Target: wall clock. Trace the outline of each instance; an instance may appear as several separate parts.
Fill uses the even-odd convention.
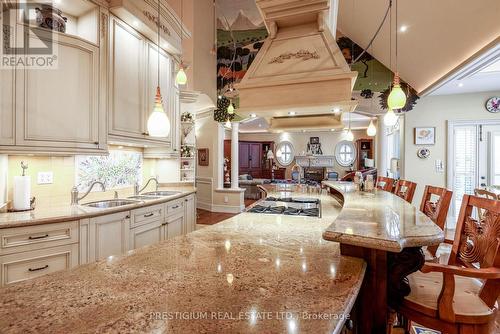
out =
[[[500,111],[500,97],[492,97],[486,101],[486,109],[491,113],[499,113]]]

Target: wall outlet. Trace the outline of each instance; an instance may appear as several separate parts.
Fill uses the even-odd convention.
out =
[[[229,199],[228,201],[228,196],[224,196],[224,203],[228,203]]]
[[[53,182],[53,172],[49,171],[51,172],[38,172],[37,177],[37,184],[52,184]]]

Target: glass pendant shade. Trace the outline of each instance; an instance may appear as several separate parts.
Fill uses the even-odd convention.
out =
[[[374,120],[371,120],[369,125],[367,129],[367,135],[372,137],[376,135],[377,131],[377,129],[374,124],[373,121]]]
[[[187,82],[187,76],[185,72],[182,64],[181,64],[180,68],[176,76],[176,83],[179,85],[185,85]]]
[[[395,111],[391,109],[390,108],[386,114],[385,113],[384,120],[384,124],[387,126],[392,126],[396,125],[397,122],[399,117],[393,112]]]
[[[406,96],[400,85],[400,81],[398,73],[395,73],[393,87],[389,95],[387,100],[388,108],[389,110],[393,109],[402,109],[406,104],[407,97]]]
[[[232,126],[230,120],[228,119],[225,124],[225,125],[227,128],[231,128]]]
[[[228,114],[234,114],[234,111],[235,109],[232,103],[230,103],[227,109]]]
[[[153,110],[149,117],[147,124],[148,132],[150,136],[155,137],[167,137],[170,132],[170,122],[168,117],[163,107],[162,103],[162,99],[160,89],[160,87],[157,87],[157,92],[155,97],[155,101]]]
[[[346,135],[345,139],[348,141],[352,141],[354,140],[354,136],[351,130],[352,129],[349,129]]]

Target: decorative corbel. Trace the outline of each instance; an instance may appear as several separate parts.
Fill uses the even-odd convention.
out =
[[[275,21],[271,21],[268,23],[269,31],[269,36],[271,39],[275,39],[275,36],[276,38],[278,28],[277,25]]]
[[[323,32],[325,29],[326,20],[325,15],[326,17],[326,11],[320,11],[318,14],[317,22],[318,24],[318,30],[319,32]]]

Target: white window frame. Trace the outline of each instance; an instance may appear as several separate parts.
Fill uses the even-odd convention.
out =
[[[280,165],[284,167],[288,166],[294,161],[295,157],[294,147],[291,142],[287,141],[282,141],[277,145],[275,155],[276,159]],[[283,160],[283,156],[278,156],[277,152],[282,150],[283,146],[284,148],[285,146],[289,146],[290,148],[290,152],[288,153],[284,153],[285,155],[289,154],[290,156],[290,160],[288,161]]]
[[[352,165],[353,165],[356,160],[356,148],[353,142],[351,141],[343,140],[338,143],[335,148],[335,158],[338,164],[343,167],[348,167]],[[352,149],[352,160],[349,162],[344,162],[344,161],[340,159],[341,151],[340,151],[344,145],[349,145]]]

